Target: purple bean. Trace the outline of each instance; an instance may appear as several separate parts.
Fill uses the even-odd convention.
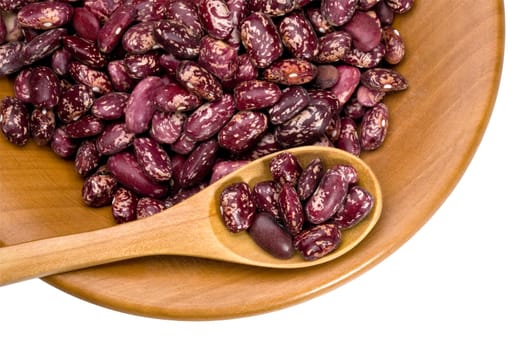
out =
[[[293,256],[294,250],[291,236],[280,226],[270,214],[266,213],[257,213],[254,217],[253,222],[248,230],[251,237],[258,246],[273,256],[280,259],[288,259]]]

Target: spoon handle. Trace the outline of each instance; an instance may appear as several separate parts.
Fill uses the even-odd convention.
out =
[[[148,218],[93,231],[74,234],[33,241],[0,248],[0,286],[32,278],[43,277],[55,274],[137,257],[160,254],[176,254],[198,256],[207,256],[217,245],[212,234],[208,217],[206,212],[202,213],[202,204],[194,200],[189,201]],[[209,203],[209,197],[197,196]]]

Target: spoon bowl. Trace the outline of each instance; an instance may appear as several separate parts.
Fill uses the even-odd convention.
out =
[[[290,259],[282,260],[271,256],[255,244],[245,232],[234,234],[229,232],[223,223],[219,211],[218,199],[223,189],[234,182],[244,181],[252,186],[261,181],[271,179],[269,164],[276,153],[260,158],[224,177],[188,199],[158,214],[144,219],[93,231],[34,241],[6,247],[0,249],[0,286],[30,278],[49,276],[53,274],[139,257],[154,255],[182,255],[213,259],[249,265],[273,268],[303,268],[328,262],[346,253],[358,244],[372,229],[379,219],[382,208],[382,201],[380,185],[375,175],[365,162],[349,153],[338,149],[319,146],[306,146],[287,150],[296,156],[301,164],[305,165],[313,158],[320,157],[327,168],[337,164],[350,164],[356,169],[359,176],[359,184],[370,192],[375,200],[374,207],[365,219],[355,226],[343,231],[343,240],[337,250],[319,259],[311,261],[303,260],[297,253]]]

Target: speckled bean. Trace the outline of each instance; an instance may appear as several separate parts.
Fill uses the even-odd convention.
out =
[[[171,158],[161,145],[150,137],[144,136],[135,138],[133,142],[133,147],[137,161],[146,175],[150,177],[153,181],[161,182],[170,180],[171,176]]]
[[[14,41],[0,45],[0,76],[5,76],[14,73],[18,71],[24,66],[24,62],[21,55],[24,47],[23,43],[18,41]]]
[[[108,74],[113,86],[116,91],[125,92],[129,91],[133,87],[135,82],[130,76],[127,71],[126,66],[123,59],[121,60],[115,60],[108,63],[107,68]]]
[[[24,64],[25,65],[29,65],[49,56],[62,45],[62,39],[67,34],[67,30],[64,28],[57,28],[55,29],[47,30],[37,35],[25,44],[21,53],[21,58]]]
[[[250,110],[261,109],[272,106],[274,104],[281,98],[281,91],[278,85],[272,82],[261,80],[250,80],[248,81],[242,82],[237,85],[234,90],[234,96],[236,108],[239,110]]]
[[[266,115],[260,112],[254,111],[248,111],[244,110],[237,113],[230,119],[218,133],[218,141],[220,146],[234,153],[239,153],[245,151],[254,146],[260,136],[266,131],[268,124]]]
[[[121,118],[124,114],[124,109],[130,94],[122,92],[109,92],[95,99],[91,108],[91,113],[98,118],[104,120],[108,121],[115,120]]]
[[[295,116],[286,122],[277,126],[275,130],[275,135],[279,144],[284,147],[291,147],[309,144],[315,141],[324,134],[325,129],[329,122],[331,115],[328,107],[324,105],[313,105],[311,104],[304,109]]]
[[[104,123],[99,119],[93,116],[88,114],[83,116],[80,118],[65,125],[64,126],[64,130],[69,138],[80,139],[92,137],[100,134],[104,129]]]
[[[223,191],[222,189],[219,200],[219,208],[221,216],[228,230],[233,233],[237,233],[249,229],[253,222],[255,217],[255,205],[252,199],[252,192],[250,187],[247,183],[241,182],[228,185]]]
[[[344,203],[332,218],[331,222],[337,225],[341,229],[346,229],[354,226],[364,219],[371,211],[374,205],[374,197],[367,190],[360,186],[352,186],[348,191]]]
[[[206,32],[210,35],[218,39],[224,39],[228,37],[234,26],[232,18],[232,14],[226,2],[222,0],[201,0],[198,5],[198,11],[201,22]]]
[[[343,31],[339,30],[327,34],[323,36],[319,39],[319,54],[315,57],[315,61],[319,63],[331,63],[339,61],[348,53],[352,46],[352,39],[351,35]]]
[[[321,0],[320,9],[321,14],[326,18],[327,22],[334,26],[341,26],[348,22],[353,16],[357,8],[358,0]]]
[[[325,170],[323,163],[320,158],[313,158],[307,165],[304,169],[299,178],[297,184],[297,190],[299,197],[301,201],[306,201],[314,192],[318,186],[320,181],[324,174]]]
[[[272,106],[268,110],[268,115],[272,124],[277,125],[286,122],[298,113],[309,104],[310,100],[308,93],[302,86],[293,86],[284,90],[279,100]]]
[[[304,214],[302,204],[294,186],[289,183],[285,183],[281,185],[281,190],[278,197],[278,201],[281,218],[287,231],[292,235],[296,235],[300,233],[303,227],[304,221]]]
[[[334,224],[322,224],[303,231],[298,235],[293,237],[293,243],[295,250],[299,252],[302,257],[306,260],[315,260],[327,255],[336,249],[340,245],[342,238],[341,230]]]
[[[319,41],[313,27],[304,14],[300,12],[295,12],[286,16],[279,25],[279,32],[284,46],[290,51],[293,56],[307,60],[311,60],[318,54],[319,48]]]
[[[111,203],[112,209],[112,215],[116,223],[119,224],[132,221],[136,219],[136,209],[138,198],[135,193],[124,187],[118,187],[115,192]]]
[[[267,67],[281,56],[283,52],[283,45],[278,30],[272,20],[269,16],[259,12],[255,12],[248,16],[241,24],[240,29],[241,40],[248,54],[255,65],[259,68],[265,68]]]
[[[284,151],[274,156],[271,160],[269,164],[269,169],[271,174],[274,181],[280,184],[288,183],[295,187],[301,174],[303,170],[301,165],[296,157],[290,152]]]
[[[121,5],[114,11],[100,29],[97,36],[97,46],[102,53],[108,53],[114,50],[119,43],[127,28],[129,28],[135,19],[136,15],[136,10],[134,6],[126,5]]]
[[[155,38],[158,44],[168,52],[177,58],[182,59],[187,59],[196,58],[199,54],[200,49],[199,40],[193,37],[184,27],[180,26],[175,22],[168,20],[162,20],[157,22],[154,31]]]
[[[295,58],[290,58],[286,59],[280,59],[274,62],[262,72],[262,78],[268,81],[284,85],[299,85],[306,84],[312,81],[317,74],[317,67],[312,63],[303,59]]]
[[[93,103],[94,99],[92,90],[85,85],[81,84],[74,84],[64,90],[58,103],[56,109],[57,116],[63,123],[69,123],[76,120],[89,111]]]
[[[28,141],[30,137],[29,124],[29,112],[24,103],[15,97],[4,97],[0,104],[0,126],[1,130],[8,141],[16,145],[21,146],[25,145]]]
[[[50,141],[53,135],[56,125],[55,113],[52,109],[48,109],[34,108],[30,116],[29,122],[29,126],[30,132],[32,139],[36,144],[40,146],[47,145]]]
[[[408,86],[406,79],[399,73],[392,69],[388,68],[374,68],[366,70],[362,75],[361,78],[361,83],[369,88],[369,89],[382,92],[399,91],[406,89]]]
[[[377,149],[382,145],[386,137],[388,131],[389,119],[389,111],[387,106],[383,103],[379,103],[367,111],[366,112],[362,119],[359,134],[361,148],[368,151]]]
[[[136,206],[136,219],[143,219],[161,212],[165,209],[164,201],[158,199],[147,197],[143,197],[138,200]]]
[[[46,30],[61,27],[68,23],[71,19],[73,15],[73,7],[68,3],[57,1],[42,1],[30,3],[24,6],[17,12],[17,18],[20,25],[38,30]]]
[[[200,48],[200,54],[198,60],[199,64],[221,80],[228,80],[233,78],[237,68],[237,49],[231,45],[222,40],[216,39],[210,36],[206,36],[201,39]]]
[[[94,93],[99,94],[105,94],[111,92],[113,89],[109,76],[103,71],[94,69],[87,65],[77,62],[72,62],[69,66],[69,73],[72,78],[78,83],[84,84],[91,89]]]
[[[281,190],[281,186],[274,181],[269,180],[256,183],[253,188],[253,199],[255,204],[258,211],[261,212],[269,213],[275,220],[280,221],[279,194]]]
[[[181,134],[183,126],[186,116],[181,112],[165,112],[158,111],[154,112],[149,133],[152,138],[158,142],[164,144],[171,144],[177,141]]]
[[[55,129],[51,138],[50,143],[50,147],[53,152],[60,157],[67,159],[73,157],[76,153],[78,146],[77,140],[70,138],[65,131],[63,126]]]
[[[316,189],[306,203],[304,209],[306,219],[311,223],[316,224],[320,224],[325,222],[333,216],[342,205],[350,184],[355,183],[357,178],[357,174],[354,168],[348,165],[337,165],[326,170]]]
[[[402,14],[407,12],[412,8],[414,4],[414,0],[384,0],[385,4],[389,6],[394,12],[398,14]]]
[[[155,22],[151,21],[146,22],[140,22],[133,25],[125,32],[123,36],[121,41],[123,49],[128,52],[134,54],[143,54],[148,52],[154,49],[158,46],[155,36],[154,32],[155,26]]]
[[[131,78],[138,80],[144,79],[152,75],[156,75],[160,72],[161,68],[159,60],[159,56],[158,52],[153,51],[148,53],[140,54],[127,54],[124,59],[124,63],[128,74]]]
[[[234,100],[231,94],[225,94],[218,100],[213,102],[209,102],[202,105],[191,114],[186,120],[184,126],[185,132],[193,139],[197,141],[203,141],[208,139],[220,131],[220,129],[233,117],[235,110],[235,105]]]
[[[219,150],[219,145],[215,139],[210,139],[199,144],[193,149],[183,164],[179,174],[178,181],[181,187],[186,188],[192,187],[203,181],[211,172]]]
[[[215,182],[225,176],[248,164],[250,162],[246,160],[221,160],[223,161],[218,161],[213,165],[212,172],[210,179],[210,184]]]
[[[192,110],[200,106],[202,102],[200,97],[186,89],[176,82],[170,82],[158,88],[154,95],[155,105],[157,109],[166,112],[180,112]]]
[[[195,94],[204,100],[213,101],[219,99],[223,94],[222,88],[218,80],[207,70],[197,63],[192,61],[183,61],[178,65],[175,77],[177,81],[189,91]]]
[[[126,126],[129,132],[132,132],[137,134],[145,132],[148,128],[155,109],[154,100],[154,94],[160,86],[164,84],[161,78],[156,76],[151,76],[142,80],[136,85],[131,93],[124,110]]]
[[[106,57],[101,53],[95,43],[95,42],[76,36],[67,36],[63,38],[63,42],[64,48],[70,52],[74,58],[81,62],[90,66],[94,68],[102,68],[106,65],[107,61]]]
[[[335,142],[335,147],[346,151],[357,156],[359,156],[361,152],[361,147],[358,130],[356,123],[353,119],[349,118],[341,118],[341,129],[340,134],[338,138]]]
[[[155,182],[148,177],[142,170],[134,154],[128,151],[124,151],[113,155],[108,158],[107,163],[108,170],[116,177],[119,183],[128,188],[143,196],[149,196],[153,198],[162,198],[166,196],[169,190],[168,185]]]
[[[116,123],[107,125],[101,134],[97,137],[96,141],[96,145],[99,152],[103,155],[110,155],[115,154],[127,148],[132,144],[135,134],[127,131],[126,127],[124,122],[120,123]]]
[[[101,156],[97,149],[94,141],[90,139],[82,141],[75,154],[74,165],[75,169],[80,176],[85,177],[89,175],[96,169],[101,165]]]
[[[398,31],[390,26],[388,26],[383,28],[382,33],[382,41],[385,47],[385,53],[384,57],[385,61],[392,65],[400,63],[404,57],[405,53],[405,44],[403,39]]]
[[[82,197],[83,201],[87,206],[94,207],[102,207],[110,204],[113,198],[113,195],[118,185],[117,179],[111,173],[95,173],[87,178],[84,182],[82,189]]]

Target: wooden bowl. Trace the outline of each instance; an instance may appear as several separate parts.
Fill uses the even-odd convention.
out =
[[[415,233],[439,207],[461,177],[481,140],[495,101],[503,61],[504,29],[503,1],[417,1],[412,11],[397,18],[395,24],[405,39],[408,51],[404,61],[397,69],[409,79],[410,89],[388,97],[387,103],[391,110],[391,125],[386,142],[380,150],[362,155],[376,173],[382,185],[384,196],[384,212],[376,229],[356,248],[348,254],[328,264],[298,271],[286,271],[250,267],[192,258],[163,256],[139,259],[49,277],[45,280],[60,289],[78,297],[103,306],[125,312],[152,317],[174,319],[220,319],[244,316],[275,310],[309,299],[349,281],[378,263],[397,249]],[[48,150],[31,144],[20,149],[1,139],[0,144],[0,244],[10,245],[26,241],[114,225],[108,209],[88,209],[80,202],[81,181],[74,171],[71,163],[59,159]],[[11,85],[6,79],[0,81],[0,95],[12,94]]]

